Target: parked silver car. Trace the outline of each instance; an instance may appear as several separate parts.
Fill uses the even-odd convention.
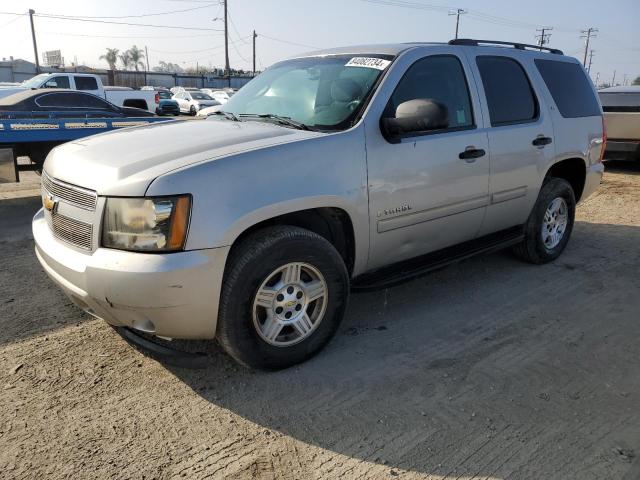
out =
[[[188,90],[184,89],[174,94],[172,98],[173,100],[177,101],[181,113],[186,113],[195,116],[199,110],[208,107],[219,105],[221,103],[205,93],[198,90]]]
[[[555,260],[567,246],[574,222],[575,205],[596,190],[602,177],[603,114],[594,89],[580,63],[556,50],[542,52],[525,45],[457,39],[447,44],[410,44],[349,47],[318,52],[277,63],[249,83],[226,103],[223,110],[203,121],[148,126],[83,139],[55,148],[45,162],[43,176],[43,208],[32,221],[37,255],[47,273],[79,307],[111,324],[174,338],[215,338],[237,361],[255,368],[280,369],[310,358],[328,342],[340,325],[351,289],[381,288],[476,253],[511,246],[520,258],[538,264]]]

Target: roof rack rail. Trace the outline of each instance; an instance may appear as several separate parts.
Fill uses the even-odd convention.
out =
[[[469,46],[492,45],[504,45],[511,46],[516,49],[523,50],[530,49],[543,51],[544,50],[554,54],[563,55],[562,51],[558,49],[535,45],[512,42],[472,39],[453,39],[448,42],[449,45],[462,45]]]

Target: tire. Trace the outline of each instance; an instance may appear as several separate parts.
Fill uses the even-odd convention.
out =
[[[192,116],[196,116],[197,112],[194,106],[193,105],[190,107],[189,114]]]
[[[344,316],[349,294],[349,277],[343,260],[334,247],[324,238],[308,230],[290,226],[277,226],[264,229],[250,235],[233,248],[225,273],[221,295],[216,339],[228,354],[240,363],[251,368],[266,370],[275,370],[289,367],[309,359],[321,350],[331,339],[339,327]],[[280,267],[300,264],[300,277],[304,283],[295,284],[286,281],[284,275],[274,274]],[[297,313],[298,304],[285,307],[293,311],[282,312],[279,301],[283,293],[297,302],[294,292],[305,306]],[[306,303],[313,293],[307,287],[316,288],[324,280],[326,296]],[[272,325],[279,324],[272,330],[280,332],[277,336],[271,335],[273,342],[280,342],[277,346],[268,341],[268,321]],[[267,309],[260,304],[261,299],[271,306],[270,314],[286,323],[274,322],[267,317]],[[302,322],[295,318],[311,319],[316,317],[312,325],[309,319],[302,330],[309,330],[303,335],[299,329]],[[305,294],[288,290],[287,285],[300,285]],[[269,290],[274,297],[265,299],[257,294]],[[292,313],[291,319],[287,320],[283,317]],[[295,322],[295,327],[285,322]]]
[[[576,202],[574,192],[570,184],[564,179],[551,177],[544,181],[533,209],[524,227],[524,240],[513,248],[514,253],[521,259],[534,264],[542,264],[550,262],[558,258],[565,248],[571,235],[574,223]],[[557,217],[559,221],[555,222],[553,215],[548,218],[552,221],[545,224],[545,218],[548,210],[558,213]],[[566,213],[566,223],[560,234],[560,227],[563,209]],[[547,234],[543,234],[543,227],[547,229]],[[552,235],[556,227],[556,238]]]

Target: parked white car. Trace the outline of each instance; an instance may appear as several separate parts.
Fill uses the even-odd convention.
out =
[[[203,91],[202,92],[210,96],[223,105],[229,100],[230,96],[228,92],[224,90],[220,90],[205,88],[199,90]]]
[[[219,111],[223,108],[223,105],[219,104],[221,105],[217,105],[204,108],[198,111],[197,116],[200,117],[206,117]]]
[[[70,73],[46,73],[40,74],[26,81],[19,85],[0,88],[0,98],[30,89],[47,88],[60,88],[80,91],[98,96],[118,106],[140,108],[154,113],[159,102],[159,97],[152,91],[135,90],[127,87],[111,87],[103,85],[100,77],[92,74]]]
[[[219,102],[210,96],[200,91],[182,90],[175,94],[172,98],[178,102],[181,113],[187,113],[194,116],[202,109],[207,107],[220,105],[220,102]]]

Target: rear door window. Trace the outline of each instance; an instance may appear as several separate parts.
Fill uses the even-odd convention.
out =
[[[535,64],[551,94],[561,115],[566,118],[574,118],[600,115],[600,109],[590,81],[579,64],[553,60],[535,59]]]
[[[89,77],[75,76],[74,79],[76,86],[76,90],[97,90],[98,88],[97,82],[95,78]]]
[[[476,60],[481,77],[489,109],[491,126],[499,126],[534,121],[538,116],[538,104],[530,82],[522,66],[512,58],[499,56],[478,56]]]

